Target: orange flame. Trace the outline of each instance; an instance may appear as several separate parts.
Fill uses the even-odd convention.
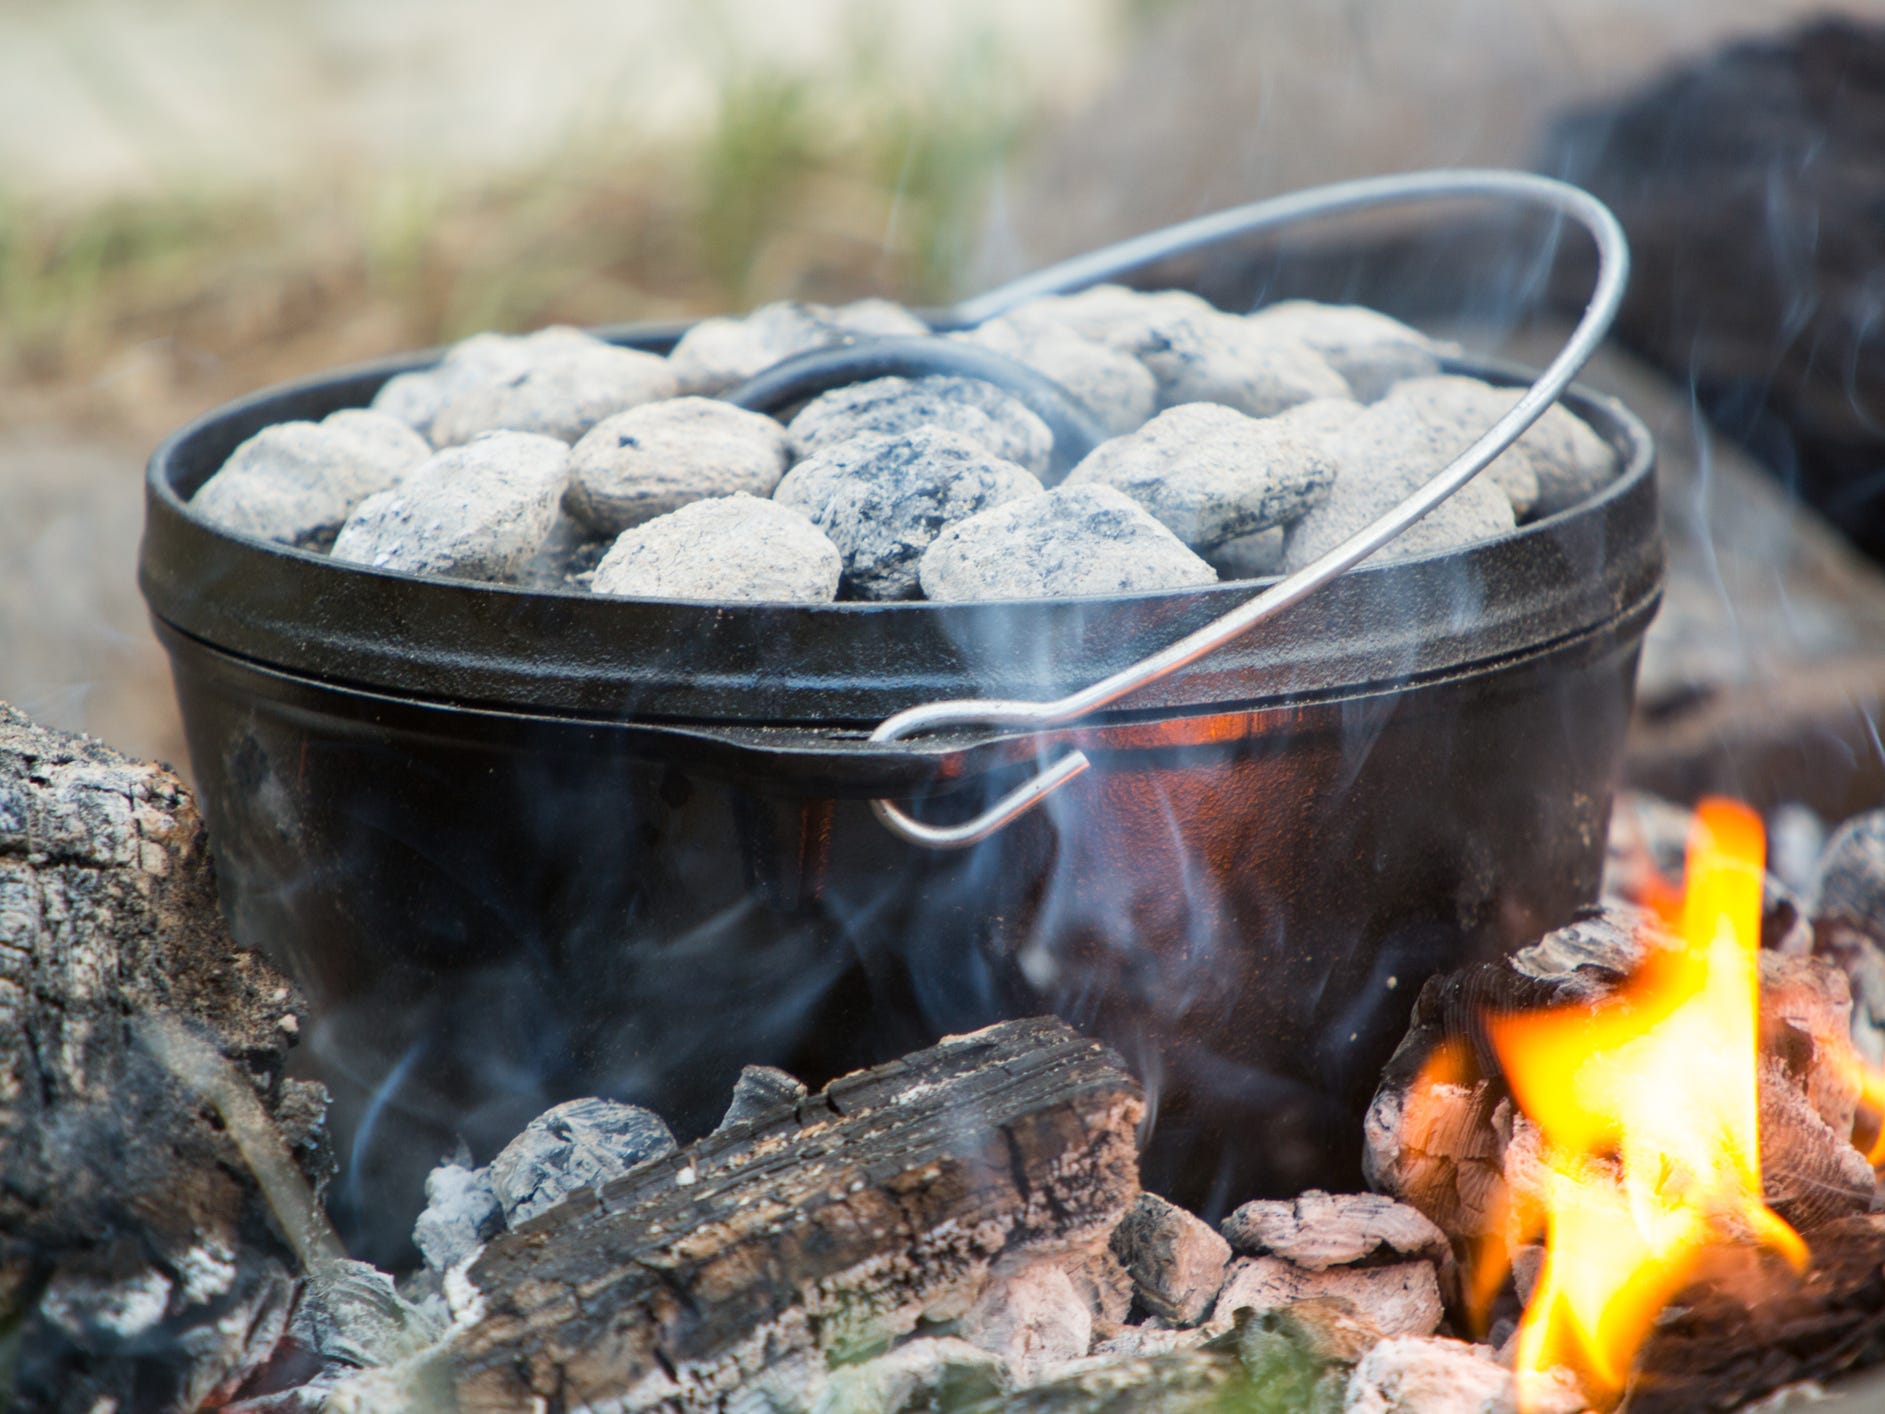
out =
[[[1660,1311],[1692,1279],[1711,1244],[1754,1239],[1803,1269],[1808,1254],[1800,1237],[1763,1202],[1758,1127],[1759,932],[1765,844],[1759,818],[1739,805],[1709,800],[1699,809],[1688,852],[1686,890],[1660,907],[1680,946],[1654,950],[1628,982],[1600,1004],[1487,1017],[1491,1038],[1517,1103],[1543,1137],[1543,1171],[1536,1213],[1520,1216],[1526,1241],[1542,1232],[1546,1256],[1519,1330],[1518,1362],[1520,1408],[1536,1407],[1541,1377],[1555,1366],[1569,1366],[1600,1405],[1614,1405],[1627,1387],[1633,1364]]]

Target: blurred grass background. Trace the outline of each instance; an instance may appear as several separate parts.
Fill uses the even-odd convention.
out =
[[[0,0],[0,112],[35,126],[38,142],[0,141],[0,385],[53,399],[115,369],[135,386],[105,407],[145,431],[140,399],[159,415],[285,373],[495,328],[604,322],[736,308],[776,297],[840,298],[879,292],[919,302],[953,294],[987,235],[1002,173],[1039,122],[1094,87],[1140,23],[1178,0],[926,7],[859,0],[791,7],[792,47],[773,42],[780,17],[738,0],[695,6],[547,4],[536,27],[482,29],[490,7],[466,3],[454,24],[403,32],[359,7],[183,1],[175,27],[256,66],[255,83],[302,99],[306,113],[253,115],[272,150],[259,162],[231,132],[249,124],[255,92],[212,88],[192,108],[172,102],[165,86],[192,76],[157,72],[166,44],[150,42],[143,61],[114,38],[137,5]],[[480,101],[404,86],[447,86],[456,72],[509,66],[538,75],[541,112],[509,120]],[[668,48],[601,81],[594,50],[644,51]],[[32,74],[31,38],[54,32],[59,75]],[[481,58],[410,54],[442,43],[488,52]],[[389,0],[413,24],[443,8]],[[571,86],[555,83],[557,47],[572,56]],[[286,34],[282,52],[265,63],[254,52]]]

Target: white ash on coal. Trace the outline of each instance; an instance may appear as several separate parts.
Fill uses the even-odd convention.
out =
[[[473,1254],[505,1227],[505,1213],[487,1168],[472,1168],[462,1163],[448,1163],[435,1168],[425,1179],[426,1205],[415,1222],[412,1237],[427,1267],[442,1274]]]
[[[571,513],[592,533],[612,536],[693,502],[740,493],[762,497],[772,494],[787,466],[785,435],[774,419],[705,397],[683,397],[645,404],[603,420],[582,437],[571,450],[571,479],[565,502]]]
[[[1549,408],[1485,474],[1510,488],[1500,469],[1505,462],[1528,463],[1537,488],[1528,505],[1520,494],[1512,494],[1515,514],[1541,519],[1583,501],[1614,477],[1617,470],[1614,452],[1586,424],[1561,406]],[[1384,402],[1435,431],[1443,457],[1458,455],[1519,401],[1522,390],[1496,387],[1472,378],[1452,375],[1416,379],[1394,385]]]
[[[665,361],[655,355],[595,341],[595,346],[560,349],[533,360],[524,370],[469,389],[446,400],[430,427],[431,440],[439,447],[461,445],[486,432],[503,430],[542,434],[572,445],[604,418],[636,406],[675,396],[678,387]]]
[[[319,550],[339,529],[348,564],[518,584],[531,589],[665,598],[815,603],[828,600],[797,536],[777,526],[783,581],[712,563],[688,570],[675,556],[722,553],[720,541],[664,526],[635,556],[641,569],[596,577],[614,538],[701,503],[767,496],[806,513],[838,548],[844,567],[836,598],[883,601],[923,596],[922,557],[949,528],[1040,488],[1055,462],[1054,432],[1022,399],[986,380],[952,375],[878,377],[818,393],[786,425],[710,397],[801,352],[928,334],[922,319],[884,300],[834,307],[785,303],[693,326],[665,360],[559,326],[523,336],[480,334],[451,347],[436,366],[395,377],[374,398],[379,445],[349,451],[371,428],[357,409],[311,425],[266,429],[196,495],[197,507],[220,524]],[[1066,479],[1122,489],[1196,554],[1175,560],[1166,541],[1143,539],[1144,565],[1125,567],[1126,541],[1086,535],[1100,569],[939,571],[940,597],[960,599],[1119,593],[1270,576],[1299,568],[1390,510],[1489,427],[1520,393],[1439,371],[1446,348],[1372,309],[1292,300],[1236,316],[1189,293],[1104,287],[1034,299],[955,337],[1013,359],[1054,381],[1109,434]],[[1585,499],[1618,473],[1613,450],[1570,412],[1558,406],[1486,471],[1378,553],[1379,560],[1459,549]],[[546,530],[537,496],[504,507],[480,491],[454,506],[415,442],[387,417],[448,449],[496,433],[544,435],[573,446],[559,517]],[[1054,523],[1041,554],[1055,557],[1082,537],[1063,502],[1049,502],[1034,518]],[[423,508],[388,498],[422,475]],[[983,457],[970,476],[964,443]],[[724,509],[698,523],[732,524]]]
[[[1107,484],[1133,498],[1186,544],[1201,553],[1238,539],[1294,521],[1326,500],[1336,474],[1336,463],[1316,438],[1304,436],[1285,418],[1254,419],[1226,406],[1193,402],[1164,411],[1133,433],[1107,441],[1082,460],[1063,484]]]
[[[316,423],[297,421],[270,425],[240,445],[192,498],[191,505],[212,522],[236,532],[300,546],[337,532],[362,500],[396,485],[402,477],[433,454],[425,440],[399,419],[368,410],[342,409]]]
[[[443,407],[460,396],[489,384],[524,373],[537,362],[561,354],[585,350],[604,342],[576,328],[558,325],[517,336],[487,332],[475,334],[451,346],[435,366],[397,375],[384,384],[371,402],[373,409],[398,418],[430,440],[433,424]]]
[[[926,598],[944,601],[1020,599],[1115,594],[1206,585],[1217,582],[1216,572],[1133,499],[1107,485],[1064,486],[982,512],[943,530],[921,559],[920,580]]]
[[[1021,466],[1038,477],[1048,470],[1054,437],[1044,422],[1016,397],[981,379],[951,376],[907,378],[892,376],[849,385],[818,395],[793,417],[788,427],[794,453],[799,459],[810,459],[860,437],[905,436],[928,431],[946,431],[981,446],[990,456]]]
[[[1081,333],[1063,323],[1026,308],[990,321],[957,336],[1017,360],[1054,380],[1074,396],[1109,434],[1120,435],[1136,430],[1153,416],[1158,406],[1158,387],[1150,371],[1137,357]]]
[[[674,1152],[677,1144],[660,1117],[641,1107],[593,1098],[564,1102],[536,1119],[490,1163],[490,1182],[511,1228],[548,1210],[573,1192],[596,1187],[644,1163]]]
[[[853,437],[830,445],[797,463],[773,493],[776,503],[803,513],[824,532],[842,555],[844,585],[853,599],[890,600],[919,597],[919,564],[938,537],[956,525],[993,508],[1044,494],[1037,475],[991,452],[985,443],[937,426],[921,426],[904,432]]]
[[[1218,313],[1173,324],[1166,330],[1160,343],[1140,355],[1157,381],[1161,408],[1197,402],[1221,403],[1256,417],[1272,416],[1298,404],[1321,398],[1352,396],[1348,383],[1322,356],[1304,342],[1272,338],[1238,316]]]
[[[1356,399],[1369,403],[1385,395],[1395,383],[1439,373],[1442,348],[1426,336],[1390,316],[1362,306],[1325,304],[1294,298],[1265,306],[1247,316],[1247,321],[1266,336],[1308,345],[1342,375]]]
[[[714,396],[794,355],[876,337],[915,337],[930,333],[923,320],[889,300],[867,299],[836,307],[791,301],[768,304],[741,318],[710,318],[693,325],[681,338],[667,358],[681,394]]]
[[[1346,1393],[1345,1414],[1450,1414],[1454,1410],[1516,1411],[1519,1407],[1515,1375],[1491,1347],[1440,1336],[1398,1336],[1375,1343],[1357,1363]],[[1525,1407],[1528,1414],[1584,1414],[1590,1403],[1568,1370],[1553,1370],[1548,1377],[1528,1383]]]
[[[556,524],[559,505],[568,481],[569,449],[561,441],[532,433],[505,431],[488,434],[467,445],[439,452],[406,475],[395,487],[365,499],[342,526],[331,553],[335,560],[382,569],[490,580],[513,579],[541,547]]]
[[[789,504],[742,494],[695,502],[624,532],[603,556],[590,586],[599,595],[711,601],[825,603],[835,599],[845,564],[838,548],[806,515]]]

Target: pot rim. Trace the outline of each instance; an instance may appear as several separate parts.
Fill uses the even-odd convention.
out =
[[[1260,592],[1273,578],[1116,596],[961,603],[910,601],[791,605],[636,599],[428,577],[335,563],[322,554],[230,532],[194,516],[184,501],[239,443],[267,424],[363,405],[387,378],[437,361],[437,350],[394,357],[261,390],[213,410],[166,439],[149,460],[139,582],[154,616],[180,635],[294,675],[402,695],[605,718],[867,723],[935,697],[1056,697],[1141,658]],[[1663,569],[1650,434],[1621,404],[1574,385],[1562,401],[1617,451],[1621,474],[1583,504],[1471,546],[1356,567],[1287,613],[1131,699],[1135,709],[1256,701],[1429,676],[1570,638],[1631,612],[1659,593]],[[657,351],[673,344],[677,325],[633,325],[596,331],[615,343]],[[1507,384],[1530,382],[1530,372],[1495,360],[1455,358],[1444,369]]]

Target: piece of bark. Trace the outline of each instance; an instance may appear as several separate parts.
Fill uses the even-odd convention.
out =
[[[1340,1299],[1383,1335],[1426,1335],[1436,1330],[1444,1314],[1435,1265],[1424,1260],[1383,1266],[1310,1271],[1276,1257],[1266,1256],[1234,1260],[1209,1321],[1212,1329],[1229,1329],[1240,1310],[1260,1314],[1313,1300]]]
[[[1222,1282],[1232,1252],[1223,1237],[1192,1214],[1152,1194],[1141,1194],[1111,1237],[1111,1247],[1132,1278],[1137,1299],[1146,1310],[1180,1325],[1194,1325],[1204,1319]]]
[[[751,1121],[636,1169],[595,1193],[581,1193],[489,1244],[467,1273],[483,1311],[450,1348],[461,1410],[507,1410],[541,1398],[561,1407],[614,1401],[620,1409],[705,1409],[753,1379],[783,1381],[912,1328],[920,1313],[976,1293],[1003,1254],[1037,1251],[1075,1258],[1100,1246],[1137,1193],[1136,1126],[1144,1110],[1139,1088],[1111,1052],[1050,1019],[1004,1023],[837,1081],[765,1121]]]
[[[263,1360],[286,1322],[297,1243],[322,1242],[311,1212],[273,1211],[255,1174],[258,1164],[284,1204],[311,1204],[302,1164],[319,1155],[322,1108],[303,1087],[281,1081],[283,1055],[299,1027],[297,996],[263,960],[233,945],[221,919],[200,816],[182,782],[162,767],[131,762],[93,741],[44,730],[0,703],[0,1311],[0,1324],[15,1328],[12,1396],[20,1408],[190,1409],[229,1392]]]
[[[1259,1200],[1241,1206],[1220,1227],[1231,1248],[1243,1255],[1275,1255],[1307,1270],[1424,1258],[1439,1263],[1451,1256],[1447,1236],[1419,1211],[1382,1194],[1331,1194],[1311,1189],[1294,1200]]]

